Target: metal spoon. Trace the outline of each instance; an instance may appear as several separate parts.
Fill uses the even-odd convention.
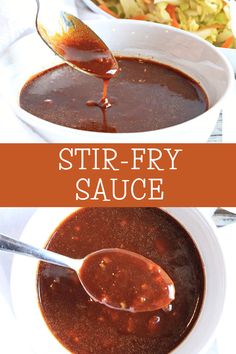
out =
[[[94,252],[81,259],[74,259],[43,249],[37,248],[0,234],[0,250],[33,257],[52,264],[73,269],[77,274],[80,281],[85,290],[93,300],[114,309],[132,312],[145,312],[165,308],[175,299],[175,290],[173,282],[166,272],[158,265],[154,263],[150,260],[138,254],[122,249],[105,249]]]
[[[37,31],[45,43],[59,56],[67,63],[77,69],[88,74],[96,76],[105,79],[109,79],[116,75],[118,68],[118,64],[114,56],[106,45],[86,24],[76,17],[58,9],[58,1],[52,0],[36,0],[37,5],[36,24]]]

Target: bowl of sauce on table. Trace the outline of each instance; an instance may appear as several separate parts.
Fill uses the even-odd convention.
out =
[[[140,254],[152,260],[166,270],[175,284],[176,292],[175,300],[163,310],[140,313],[130,313],[114,310],[93,301],[86,294],[79,283],[76,275],[69,270],[48,264],[40,264],[38,272],[37,284],[41,311],[46,322],[54,336],[72,353],[132,353],[162,354],[171,352],[187,335],[194,325],[200,312],[204,295],[204,272],[200,256],[192,240],[185,230],[176,222],[162,211],[154,208],[149,209],[141,208],[84,208],[72,215],[59,226],[47,244],[47,249],[72,257],[81,258],[86,254],[101,248],[123,248]],[[116,273],[120,281],[129,281],[124,275]]]
[[[189,353],[198,354],[212,337],[221,314],[224,300],[224,265],[218,244],[210,225],[194,209],[174,208],[161,209],[155,208],[89,208],[39,210],[29,223],[23,234],[22,241],[32,241],[32,231],[36,232],[34,242],[37,247],[46,243],[45,248],[75,258],[81,258],[99,249],[114,248],[126,249],[144,256],[156,263],[171,277],[175,287],[175,299],[166,307],[159,310],[135,313],[110,308],[94,301],[87,295],[74,272],[57,266],[41,263],[37,266],[29,258],[25,261],[16,259],[13,264],[12,287],[13,301],[17,319],[26,330],[36,353],[48,352],[52,353],[119,353],[169,353],[184,354]],[[24,271],[25,276],[20,282],[19,273]],[[115,274],[119,279],[120,283],[122,274]],[[128,278],[124,276],[123,281],[128,282]],[[105,265],[110,263],[107,258]],[[34,322],[34,328],[29,324]]]
[[[55,56],[36,35],[27,36],[20,41],[17,46],[11,48],[11,56],[15,57],[18,74],[11,74],[14,83],[9,90],[10,98],[17,92],[17,105],[12,104],[17,115],[49,141],[56,142],[115,142],[200,142],[206,141],[212,132],[222,106],[223,100],[233,83],[233,72],[223,56],[212,46],[189,33],[157,24],[126,20],[112,21],[92,21],[87,23],[103,40],[117,58],[119,69],[117,75],[111,79],[107,89],[106,95],[102,95],[104,87],[101,79],[91,77],[68,66]],[[109,105],[104,112],[99,105],[94,104],[103,97],[108,97]],[[33,47],[28,57],[21,60],[19,51],[29,46]]]
[[[20,98],[20,106],[30,113],[47,121],[74,129],[108,133],[132,133],[156,130],[169,127],[189,120],[205,112],[208,108],[208,99],[206,94],[199,84],[179,71],[153,61],[132,57],[114,57],[103,41],[87,26],[77,18],[64,12],[65,22],[62,33],[50,36],[44,28],[38,25],[37,29],[42,38],[56,54],[68,64],[52,68],[36,75],[25,84],[21,91]],[[100,78],[103,82],[103,90],[101,99],[96,99],[99,93],[98,84],[93,78]]]

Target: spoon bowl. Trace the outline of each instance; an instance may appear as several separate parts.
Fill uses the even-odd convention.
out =
[[[148,259],[136,253],[121,249],[103,249],[90,254],[84,260],[83,266],[79,270],[78,275],[83,286],[90,295],[92,299],[113,309],[131,312],[143,312],[154,311],[160,309],[165,309],[175,299],[175,290],[173,282],[166,272],[160,266]]]
[[[48,1],[44,6],[45,0],[36,0],[37,5],[36,24],[37,32],[50,49],[52,49],[56,55],[60,56],[63,60],[74,68],[88,74],[107,80],[115,76],[118,71],[118,64],[114,56],[104,42],[99,38],[97,34],[93,31],[82,21],[73,15],[63,11],[56,11],[54,16],[48,17],[49,12]]]

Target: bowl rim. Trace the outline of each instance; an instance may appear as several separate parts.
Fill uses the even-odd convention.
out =
[[[186,31],[175,28],[171,26],[145,21],[122,19],[116,19],[112,18],[111,20],[103,19],[97,19],[84,21],[89,25],[106,25],[115,26],[113,25],[121,26],[125,25],[137,26],[143,28],[156,28],[165,32],[181,33],[183,36],[192,38],[195,41],[199,42],[208,47],[222,60],[226,69],[224,71],[227,76],[227,87],[223,94],[214,105],[213,105],[205,112],[185,122],[174,125],[163,129],[140,132],[112,133],[98,132],[76,129],[60,125],[47,121],[28,112],[21,108],[19,104],[19,99],[17,102],[10,99],[10,104],[13,108],[19,114],[19,118],[23,120],[28,124],[43,128],[48,131],[60,134],[63,132],[78,134],[82,137],[87,137],[91,139],[98,136],[110,139],[115,136],[124,138],[135,137],[140,138],[151,133],[154,134],[158,132],[159,134],[167,132],[176,128],[181,128],[184,126],[191,124],[191,122],[204,119],[210,113],[221,105],[228,93],[232,88],[234,84],[234,74],[233,69],[228,61],[225,57],[214,45],[195,35]],[[36,32],[23,36],[19,41],[20,41],[24,38],[31,36],[35,36]]]
[[[201,310],[199,315],[191,331],[187,336],[171,353],[176,354],[189,354],[189,348],[191,348],[192,353],[197,354],[203,353],[210,345],[215,336],[224,307],[225,303],[226,287],[226,272],[224,258],[217,236],[217,231],[213,221],[207,218],[196,208],[160,208],[169,214],[191,234],[186,225],[189,221],[185,221],[190,217],[190,225],[197,217],[198,225],[204,228],[205,232],[214,244],[214,250],[211,248],[211,254],[217,255],[217,265],[220,270],[220,285],[215,281],[211,287],[209,296],[209,289],[208,285],[209,281],[205,267],[205,293]],[[23,269],[27,267],[31,282],[30,287],[30,291],[33,296],[33,301],[29,298],[27,304],[30,303],[31,309],[30,315],[37,312],[36,323],[41,322],[41,328],[43,325],[43,330],[48,339],[46,345],[51,341],[58,349],[57,353],[67,353],[68,351],[53,335],[43,318],[37,299],[36,278],[36,274],[38,267],[38,262],[33,261],[32,268],[28,266],[28,261],[23,262],[14,256],[11,274],[11,291],[13,306],[19,324],[25,323],[26,329],[31,329],[31,323],[25,319],[27,314],[22,307],[22,297],[18,297],[19,293],[25,294],[25,289],[22,289],[22,283],[19,279],[19,272],[23,265]],[[48,232],[40,241],[39,245],[35,239],[34,244],[41,246],[45,245],[55,229],[70,215],[80,208],[77,207],[73,208],[39,208],[30,219],[25,227],[21,236],[22,240],[28,242],[32,239],[32,231],[36,230],[36,235],[39,231],[35,229],[44,215],[47,217],[49,222],[45,226],[40,223],[43,229],[43,233]],[[215,300],[215,287],[218,288],[216,305],[209,308],[209,304],[214,297]],[[206,255],[203,257],[202,253],[197,244],[196,244],[203,262],[203,267],[205,265]],[[211,314],[214,319],[213,324],[208,317]],[[184,221],[180,219],[184,212]],[[27,305],[28,315],[30,311]],[[194,236],[193,241],[197,243]],[[195,345],[192,349],[192,347],[195,340]],[[40,228],[40,237],[42,236]],[[210,322],[210,326],[206,325]]]

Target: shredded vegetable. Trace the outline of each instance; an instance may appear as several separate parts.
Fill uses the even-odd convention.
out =
[[[217,46],[220,46],[226,48],[236,48],[236,38],[232,35],[229,5],[225,0],[147,0],[93,0],[102,9],[111,15],[120,18],[124,18],[151,21],[169,25],[188,31],[192,32]]]

